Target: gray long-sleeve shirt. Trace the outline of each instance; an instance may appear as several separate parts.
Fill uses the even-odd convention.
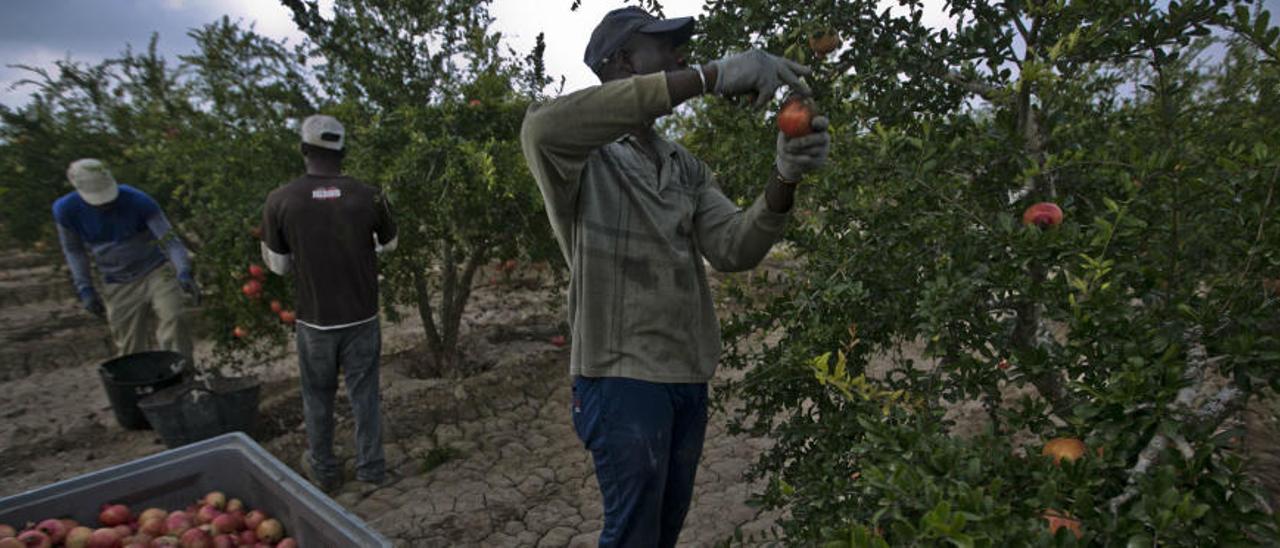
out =
[[[720,331],[703,263],[703,256],[719,271],[739,271],[756,267],[784,232],[787,215],[768,211],[762,194],[745,212],[726,198],[715,183],[711,170],[680,145],[661,139],[655,140],[660,165],[648,158],[629,131],[650,126],[655,119],[672,111],[663,72],[602,84],[530,107],[520,135],[526,160],[540,188],[551,225],[570,269],[569,322],[573,333],[570,374],[592,377],[626,377],[654,382],[677,383],[704,383],[714,375],[721,349]]]
[[[192,277],[190,258],[185,247],[172,231],[171,225],[159,206],[150,196],[128,185],[120,185],[118,198],[109,206],[98,208],[89,205],[75,192],[68,193],[54,203],[53,213],[61,245],[70,269],[77,292],[82,300],[95,295],[90,267],[89,254],[93,256],[104,282],[110,284],[128,283],[140,279],[169,260],[174,266],[180,279]]]

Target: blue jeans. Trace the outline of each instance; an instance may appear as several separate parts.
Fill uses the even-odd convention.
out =
[[[379,482],[385,478],[385,461],[382,439],[380,409],[379,364],[381,344],[379,320],[375,319],[358,325],[334,330],[319,330],[298,323],[296,328],[305,424],[307,433],[309,463],[320,479],[342,480],[342,471],[333,450],[335,397],[337,392],[339,371],[343,371],[355,422],[356,452],[356,478],[362,481]]]
[[[706,383],[672,384],[611,377],[594,378],[577,376],[573,381],[573,425],[580,439],[592,454],[597,478],[603,498],[604,527],[599,540],[600,547],[675,547],[691,502],[697,465],[702,451],[707,421],[707,387]]]

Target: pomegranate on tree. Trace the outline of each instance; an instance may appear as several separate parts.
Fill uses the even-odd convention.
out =
[[[1051,202],[1040,202],[1030,206],[1024,211],[1023,220],[1024,225],[1035,225],[1041,228],[1047,228],[1059,225],[1063,219],[1063,212],[1059,206]]]
[[[1084,455],[1086,450],[1085,444],[1080,439],[1069,437],[1061,437],[1053,439],[1046,443],[1042,450],[1042,456],[1047,456],[1052,457],[1055,465],[1059,465],[1061,460],[1065,459],[1069,461],[1074,461]]]
[[[244,284],[243,283],[241,290],[244,295],[250,298],[260,298],[263,288],[261,281],[255,279],[251,279]]]
[[[842,42],[837,32],[829,29],[824,29],[816,32],[811,35],[808,41],[811,50],[820,58],[824,57],[839,47]]]

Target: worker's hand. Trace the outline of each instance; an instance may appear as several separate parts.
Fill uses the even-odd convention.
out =
[[[768,53],[760,49],[755,49],[744,52],[730,55],[711,63],[717,67],[718,74],[716,78],[715,92],[722,96],[755,95],[755,108],[763,108],[772,100],[777,89],[785,84],[795,91],[803,95],[810,95],[810,90],[800,77],[811,74],[810,68],[793,61]]]
[[[818,116],[813,118],[811,125],[813,132],[807,135],[789,139],[780,131],[778,132],[776,150],[776,168],[784,181],[792,183],[800,181],[805,174],[818,170],[826,164],[831,139],[827,130],[829,123],[825,116]]]
[[[83,308],[91,314],[100,319],[106,319],[106,311],[104,303],[96,293],[89,293],[81,298]]]
[[[192,301],[194,305],[199,305],[201,300],[201,296],[199,287],[193,276],[189,274],[179,276],[178,282],[181,289]]]

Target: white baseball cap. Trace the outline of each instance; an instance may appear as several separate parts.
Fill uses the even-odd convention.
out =
[[[118,184],[107,167],[100,160],[88,158],[72,161],[67,170],[67,177],[78,193],[90,205],[102,205],[114,201],[118,195]]]
[[[345,145],[345,130],[341,123],[334,117],[326,115],[313,115],[306,118],[302,123],[301,130],[302,141],[307,144],[318,147],[333,150],[342,150]]]

